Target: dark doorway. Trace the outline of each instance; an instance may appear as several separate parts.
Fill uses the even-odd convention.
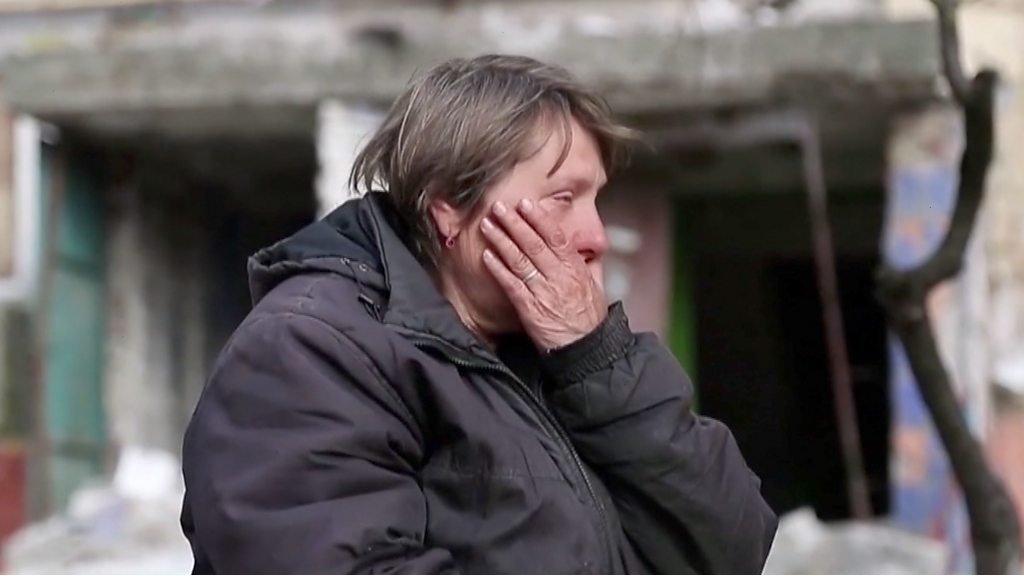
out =
[[[153,138],[128,143],[139,194],[127,199],[139,204],[135,217],[142,225],[148,271],[144,274],[147,290],[147,314],[152,339],[164,342],[159,353],[166,360],[169,395],[177,404],[178,425],[183,431],[219,352],[252,307],[247,274],[247,258],[258,250],[292,234],[316,218],[314,186],[317,164],[314,139],[309,135],[287,136],[256,138],[237,137]]]
[[[728,423],[751,467],[762,478],[764,496],[779,514],[809,504],[823,520],[849,517],[842,456],[840,452],[821,310],[803,195],[709,198],[683,203],[680,214],[689,221],[696,318],[699,412]],[[880,194],[851,193],[833,198],[830,207],[836,241],[837,269],[862,442],[874,511],[879,515],[888,509],[888,455],[889,405],[886,369],[886,330],[882,311],[873,299],[873,271],[882,211]]]
[[[207,317],[209,321],[208,358],[212,362],[226,341],[252,308],[248,279],[247,260],[257,251],[293,234],[316,219],[317,210],[314,183],[317,170],[315,144],[311,137],[302,139],[257,141],[237,140],[214,141],[189,151],[203,160],[197,166],[193,186],[202,190],[206,203],[205,211],[209,229]]]

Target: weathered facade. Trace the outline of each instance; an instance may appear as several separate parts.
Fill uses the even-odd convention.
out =
[[[446,58],[490,52],[516,52],[561,64],[604,93],[617,111],[648,134],[651,145],[603,196],[611,243],[606,286],[624,300],[635,327],[661,333],[697,378],[702,410],[727,420],[778,509],[811,503],[825,519],[849,516],[823,340],[801,151],[793,136],[809,126],[820,145],[869,486],[876,512],[953,543],[955,569],[966,565],[962,510],[898,350],[887,348],[885,327],[872,296],[872,272],[879,258],[919,258],[942,228],[946,212],[932,197],[949,201],[959,136],[957,115],[942,105],[935,26],[927,10],[908,10],[901,2],[798,0],[779,9],[753,0],[645,1],[415,2],[410,0],[249,2],[195,0],[187,2],[0,2],[0,100],[12,118],[35,118],[36,138],[10,157],[37,157],[38,182],[22,185],[34,193],[41,232],[23,224],[0,237],[0,250],[19,235],[38,249],[22,257],[37,288],[5,297],[2,385],[8,434],[29,454],[32,494],[27,505],[33,517],[58,508],[81,481],[107,469],[119,445],[138,444],[177,450],[182,429],[215,353],[247,308],[245,256],[344,201],[352,155],[411,76]],[[1018,486],[1024,474],[1008,463],[1001,417],[992,417],[994,370],[1020,343],[1020,226],[1024,213],[1020,175],[1022,98],[1011,88],[989,203],[964,277],[935,298],[943,344],[962,389],[966,413],[980,436],[992,439],[996,461]],[[1,193],[0,216],[17,222],[13,193]],[[1019,85],[1022,51],[999,65]]]

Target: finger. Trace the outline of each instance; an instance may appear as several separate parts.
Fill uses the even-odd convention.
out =
[[[560,225],[541,206],[529,199],[523,199],[518,205],[518,210],[525,220],[543,240],[552,251],[558,256],[563,256],[570,253],[569,242]]]
[[[492,213],[510,237],[538,270],[550,277],[559,270],[561,263],[560,259],[551,249],[537,231],[514,210],[509,209],[499,201],[492,206]]]
[[[488,216],[481,221],[481,229],[484,235],[493,247],[496,254],[510,271],[520,279],[526,278],[540,268],[520,249],[504,229],[492,221]],[[537,277],[530,280],[535,283]],[[542,271],[539,276],[544,276]]]
[[[492,274],[498,283],[510,298],[510,300],[517,309],[524,309],[527,299],[531,297],[530,291],[527,285],[506,266],[503,261],[490,250],[485,248],[483,255],[484,265]]]

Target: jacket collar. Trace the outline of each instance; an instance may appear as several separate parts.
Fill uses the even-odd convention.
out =
[[[309,225],[292,236],[258,252],[249,261],[250,287],[255,304],[287,277],[301,274],[329,272],[351,278],[360,285],[361,298],[369,299],[382,314],[377,314],[381,321],[412,338],[427,339],[494,362],[497,358],[462,322],[451,303],[441,294],[424,265],[415,257],[403,239],[406,229],[387,195],[381,192],[371,192],[343,204],[322,219]]]
[[[438,338],[460,349],[490,358],[494,356],[462,322],[449,300],[441,294],[426,268],[412,253],[397,231],[401,226],[385,194],[378,192],[371,192],[365,196],[365,205],[373,225],[381,267],[388,293],[388,299],[383,319],[384,323],[416,333]]]

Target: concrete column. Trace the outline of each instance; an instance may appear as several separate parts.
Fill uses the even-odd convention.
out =
[[[355,195],[348,185],[348,179],[356,154],[380,124],[384,115],[383,111],[372,107],[352,105],[335,100],[325,100],[320,105],[318,112],[317,141],[317,152],[319,164],[319,172],[316,182],[316,190],[318,205],[318,216],[323,216]]]
[[[178,320],[169,307],[174,278],[189,271],[169,269],[159,243],[163,228],[147,207],[142,184],[134,181],[115,185],[111,193],[108,215],[107,278],[108,301],[107,336],[107,361],[105,373],[105,398],[111,442],[117,446],[131,445],[175,450],[180,443],[175,436],[177,416],[173,408],[177,404],[172,393],[169,326]]]
[[[12,302],[30,305],[35,299],[38,280],[41,254],[40,231],[42,217],[39,198],[41,193],[41,159],[42,127],[38,121],[28,116],[11,117],[0,108],[0,113],[5,119],[0,128],[5,133],[6,144],[0,145],[0,156],[4,157],[5,167],[0,168],[0,216],[7,221],[0,221],[0,235],[5,237],[0,243],[0,251],[7,253],[0,257],[0,302]]]
[[[111,439],[115,444],[159,448],[176,454],[180,450],[182,434],[206,379],[206,294],[205,255],[209,250],[209,233],[196,195],[206,192],[201,189],[178,190],[179,183],[164,172],[168,167],[154,168],[126,183],[114,184],[109,196],[107,276],[108,280],[107,359],[105,374],[105,399]]]
[[[148,383],[148,375],[146,352],[149,341],[147,328],[148,312],[146,299],[145,272],[146,264],[140,191],[136,185],[123,184],[115,187],[110,196],[107,224],[107,297],[109,303],[107,322],[107,353],[104,390],[110,440],[113,445],[136,444],[152,444],[147,437],[156,424],[151,403],[144,391]]]
[[[13,273],[14,255],[15,212],[14,191],[14,116],[0,103],[0,278],[7,278]]]
[[[170,333],[170,346],[167,352],[172,367],[170,383],[172,395],[176,401],[174,418],[172,422],[172,440],[175,453],[180,447],[181,439],[201,393],[208,375],[207,340],[208,336],[207,301],[208,276],[206,272],[206,256],[210,250],[211,234],[207,219],[189,199],[209,191],[198,189],[176,200],[169,211],[177,215],[168,219],[164,231],[165,245],[170,248],[162,277],[169,277],[169,314],[164,329]]]
[[[906,268],[920,264],[934,252],[947,230],[956,197],[959,158],[963,147],[962,120],[957,110],[944,106],[934,106],[903,115],[894,122],[888,150],[887,203],[883,256],[893,267]],[[973,564],[966,511],[945,451],[935,433],[933,422],[921,398],[901,347],[893,338],[891,347],[892,441],[892,517],[897,525],[944,540],[950,552],[949,570],[959,573],[972,571]],[[987,296],[985,256],[977,231],[984,226],[982,217],[968,251],[965,267],[959,278],[935,288],[928,303],[940,351],[973,432],[980,437],[984,433],[988,413],[989,397],[985,324]]]

